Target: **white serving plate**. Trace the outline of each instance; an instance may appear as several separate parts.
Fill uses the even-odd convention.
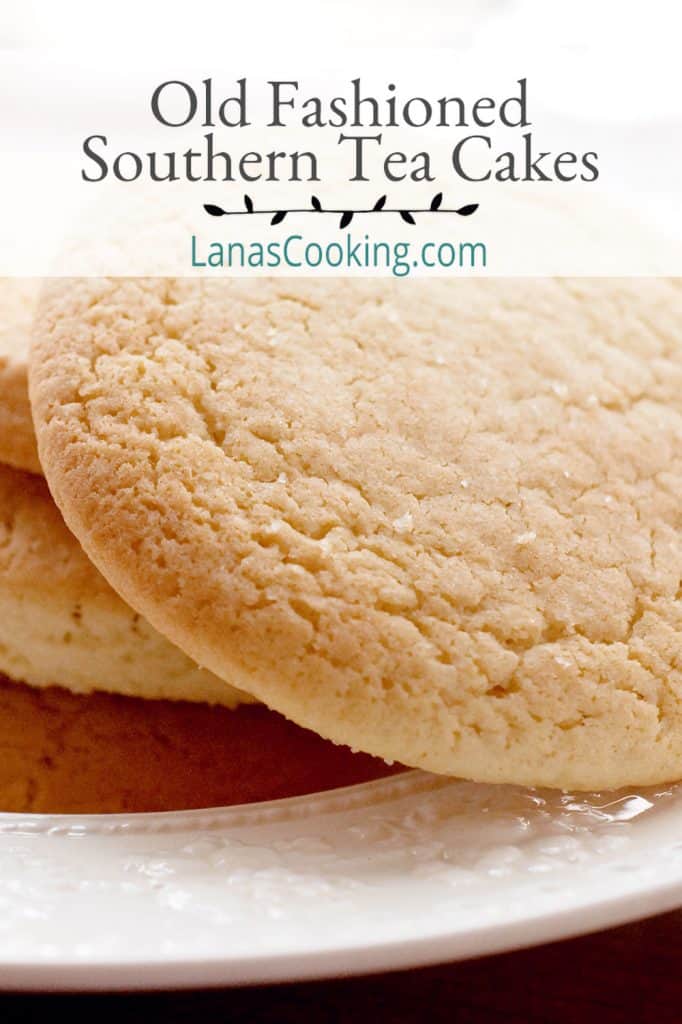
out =
[[[259,983],[393,969],[494,952],[573,935],[654,913],[682,903],[682,787],[589,796],[467,783],[411,771],[403,775],[322,794],[228,809],[159,814],[94,816],[0,815],[0,987],[6,989],[64,990],[141,989]]]

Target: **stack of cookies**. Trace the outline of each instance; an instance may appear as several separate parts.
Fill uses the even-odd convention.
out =
[[[3,379],[9,440],[23,431],[22,442],[2,451],[3,458],[44,474],[65,526],[42,481],[7,469],[1,480],[6,534],[0,549],[0,598],[7,606],[0,645],[0,669],[30,684],[134,694],[149,708],[170,697],[179,721],[192,722],[189,702],[224,705],[255,699],[320,737],[386,760],[480,781],[590,789],[657,783],[682,777],[682,285],[669,280],[327,280],[83,279],[46,282],[24,333],[32,335],[29,418],[23,374],[8,360]],[[215,717],[227,734],[240,711],[219,710]],[[249,713],[281,722],[260,707]]]
[[[28,395],[28,357],[31,325],[40,288],[39,282],[0,278],[0,307],[4,314],[0,331],[0,811],[74,812],[168,810],[267,799],[348,784],[383,774],[386,768],[369,757],[355,756],[255,705],[254,698],[227,685],[177,648],[121,599],[92,564],[64,522],[49,493],[38,458]]]

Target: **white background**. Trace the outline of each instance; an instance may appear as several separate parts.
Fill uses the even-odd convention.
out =
[[[114,149],[126,149],[134,137],[147,149],[180,149],[178,137],[161,134],[149,111],[150,84],[192,68],[195,81],[208,75],[228,83],[244,73],[252,79],[309,74],[333,84],[332,63],[339,82],[360,75],[387,81],[398,63],[406,82],[420,82],[439,69],[448,94],[474,96],[511,87],[520,74],[528,78],[533,129],[541,149],[599,149],[602,174],[597,186],[581,190],[567,185],[466,188],[452,178],[421,189],[401,185],[398,199],[421,204],[443,186],[454,203],[480,201],[482,210],[466,224],[466,238],[488,244],[490,273],[682,274],[682,76],[679,57],[680,17],[677,0],[647,2],[510,0],[329,2],[247,3],[120,0],[110,6],[67,0],[56,3],[28,0],[4,4],[0,12],[0,46],[4,47],[0,72],[0,274],[187,272],[187,232],[216,233],[218,225],[205,219],[202,203],[240,204],[244,186],[192,187],[190,196],[174,199],[165,185],[154,189],[178,217],[177,231],[151,232],[144,247],[131,244],[141,234],[131,208],[137,190],[126,185],[111,190],[80,183],[82,138],[94,131],[107,133]],[[342,180],[315,187],[325,198],[355,206],[373,201],[385,189],[379,181],[349,190]],[[303,190],[259,183],[255,199],[262,204],[297,205]],[[419,225],[410,238],[462,236],[464,225],[440,217]],[[401,226],[381,217],[381,229],[394,235]],[[293,128],[287,135],[287,149],[298,148]],[[265,224],[253,222],[248,229],[264,235]],[[415,149],[412,136],[403,148]]]

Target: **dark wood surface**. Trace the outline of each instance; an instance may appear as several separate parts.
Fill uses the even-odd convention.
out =
[[[361,1024],[366,1020],[382,1024],[423,1021],[432,1024],[477,1024],[490,1021],[505,1024],[565,1024],[571,1022],[606,1024],[681,1024],[682,1020],[682,910],[586,937],[478,960],[399,973],[331,981],[223,991],[104,996],[0,996],[0,1018],[5,1022],[47,1019],[60,1011],[71,1024],[87,1020],[96,1024],[157,1021],[214,1024],[218,1022],[297,1024],[320,1022]]]

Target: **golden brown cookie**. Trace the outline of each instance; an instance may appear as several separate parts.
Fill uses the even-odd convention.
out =
[[[83,696],[52,687],[40,691],[0,678],[0,811],[47,813],[91,813],[165,811],[236,804],[291,796],[357,783],[389,774],[392,770],[382,763],[327,742],[260,707],[241,707],[235,710],[181,702],[147,701],[99,693]]]
[[[119,598],[91,563],[64,524],[42,478],[0,465],[0,672],[37,687],[55,684],[80,693],[100,690],[151,698],[179,698],[186,697],[233,706],[251,698],[229,687],[208,671],[200,668]]]
[[[682,286],[665,280],[110,280],[55,281],[41,303],[31,367],[31,395],[42,464],[64,517],[95,563],[124,598],[193,658],[321,735],[405,763],[480,780],[591,788],[658,782],[682,777]]]
[[[41,470],[37,454],[28,394],[28,357],[30,325],[40,282],[36,280],[12,278],[0,278],[0,462],[39,474]]]

